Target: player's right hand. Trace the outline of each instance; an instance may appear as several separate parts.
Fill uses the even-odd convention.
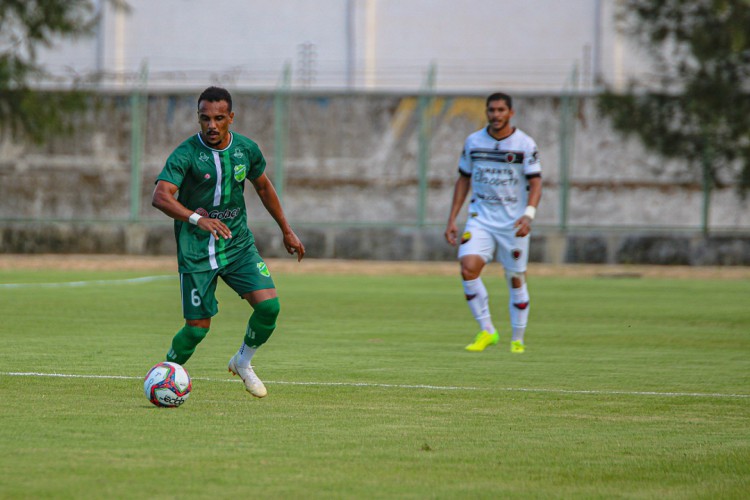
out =
[[[203,217],[198,220],[197,226],[202,229],[210,233],[217,239],[220,237],[224,239],[231,239],[232,235],[227,225],[217,219],[213,219],[208,217]]]
[[[456,246],[457,242],[458,229],[454,222],[450,221],[447,226],[444,235],[447,242],[452,246]]]

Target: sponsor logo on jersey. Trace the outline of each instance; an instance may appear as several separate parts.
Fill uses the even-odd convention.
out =
[[[461,244],[463,244],[467,242],[471,239],[471,233],[467,231],[468,232],[463,233],[461,241]]]
[[[485,195],[481,193],[477,193],[476,198],[488,203],[507,205],[517,203],[518,199],[517,197],[509,195],[503,196],[489,195]]]
[[[235,158],[240,159],[244,157],[244,155],[241,150],[237,149],[236,148],[233,154],[233,155]]]
[[[261,275],[265,277],[270,277],[270,273],[265,263],[263,262],[259,262],[258,264],[257,262],[257,267]]]
[[[522,255],[522,250],[517,248],[512,250],[511,254],[514,260],[519,260]]]
[[[203,208],[198,208],[194,211],[203,217],[209,217],[209,218],[222,220],[229,219],[233,219],[239,215],[240,209],[238,208],[233,209],[217,210],[213,210],[210,212]]]
[[[489,167],[485,168],[475,167],[473,174],[473,180],[478,183],[493,186],[517,186],[520,181],[514,174],[514,170],[510,167],[497,168],[495,167]]]
[[[235,166],[234,167],[234,177],[237,182],[241,182],[246,179],[247,172],[247,168],[244,164],[240,164]]]
[[[209,161],[210,157],[204,152],[202,151],[199,156],[198,159],[203,162]]]

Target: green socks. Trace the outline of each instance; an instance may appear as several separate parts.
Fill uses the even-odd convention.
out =
[[[256,348],[265,343],[273,332],[276,326],[276,319],[280,311],[280,306],[278,298],[276,297],[259,303],[254,306],[254,311],[249,320],[244,340],[244,343],[249,347]]]
[[[172,345],[166,357],[167,361],[173,362],[182,365],[192,356],[197,346],[205,337],[210,329],[191,326],[186,324],[173,338]]]
[[[276,326],[276,320],[280,310],[279,298],[272,298],[259,303],[254,306],[254,310],[248,322],[244,343],[251,348],[257,348],[268,340]],[[173,338],[171,348],[167,354],[166,360],[182,365],[189,360],[198,345],[205,337],[210,329],[191,326],[186,324]]]

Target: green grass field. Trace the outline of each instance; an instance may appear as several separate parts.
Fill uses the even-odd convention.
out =
[[[142,376],[163,356],[182,321],[176,275],[145,282],[115,281],[145,276],[147,272],[0,271],[0,473],[0,498],[747,498],[750,494],[750,282],[741,280],[638,279],[530,277],[532,307],[526,354],[516,356],[508,351],[507,294],[497,269],[486,277],[495,321],[504,334],[500,345],[475,355],[462,350],[478,330],[466,306],[458,277],[276,274],[283,310],[276,333],[253,361],[270,394],[265,400],[252,399],[225,368],[241,341],[250,309],[222,283],[219,287],[220,310],[209,335],[186,366],[193,379],[193,393],[181,409],[158,409],[142,395]],[[74,281],[97,281],[76,286],[43,285]]]

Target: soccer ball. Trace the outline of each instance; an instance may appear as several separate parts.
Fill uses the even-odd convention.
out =
[[[153,366],[146,375],[144,381],[144,392],[149,401],[155,405],[161,407],[179,407],[187,400],[192,388],[192,383],[188,373],[181,365],[171,362],[160,362]]]

